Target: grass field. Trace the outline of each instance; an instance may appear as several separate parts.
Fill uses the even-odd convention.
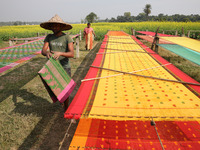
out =
[[[0,80],[2,83],[0,86],[0,134],[0,149],[8,150],[13,149],[13,150],[18,149],[24,150],[27,149],[58,149],[59,145],[63,138],[66,130],[69,124],[67,120],[62,117],[64,112],[62,106],[58,103],[53,104],[46,91],[37,73],[40,70],[47,60],[44,56],[38,56],[37,57],[13,70],[8,72],[5,74],[0,76]],[[76,88],[72,94],[70,99],[72,99],[76,92],[80,84],[80,80],[84,78],[88,70],[90,65],[93,61],[95,57],[95,52],[99,50],[100,43],[95,42],[96,47],[94,48],[93,52],[85,51],[83,42],[81,42],[80,55],[80,59],[70,59],[71,63],[72,73],[73,78],[77,84]],[[63,149],[66,149],[66,146],[70,143],[66,142],[72,137],[74,131],[73,128],[75,128],[77,124],[72,127],[70,138],[69,136],[63,145]]]

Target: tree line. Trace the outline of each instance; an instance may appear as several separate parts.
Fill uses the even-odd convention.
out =
[[[11,21],[7,22],[0,22],[0,26],[5,26],[10,25],[8,26],[17,25],[37,25],[41,23],[42,22],[29,22],[15,21]]]
[[[184,22],[199,22],[200,20],[200,15],[197,14],[193,15],[194,14],[188,15],[182,15],[178,14],[170,15],[166,15],[162,14],[162,13],[156,16],[152,15],[147,17],[145,13],[140,13],[139,15],[135,16],[128,15],[127,16],[128,12],[125,12],[123,16],[117,16],[117,18],[113,18],[109,19],[108,18],[104,20],[99,20],[99,22],[133,22],[150,21],[167,21]]]
[[[109,19],[107,18],[103,20],[99,20],[97,15],[93,12],[86,16],[85,20],[80,21],[83,23],[86,22],[121,22],[133,22],[150,21],[167,21],[184,22],[199,22],[200,20],[200,15],[198,14],[185,15],[179,14],[169,15],[165,15],[162,13],[161,13],[156,16],[152,15],[153,16],[150,16],[152,7],[151,6],[150,4],[146,4],[143,10],[144,11],[140,13],[136,16],[131,16],[131,12],[124,12],[124,15],[118,16],[115,18],[111,17],[113,18]]]

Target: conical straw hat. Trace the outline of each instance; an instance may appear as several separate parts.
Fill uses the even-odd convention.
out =
[[[61,28],[62,32],[64,30],[68,30],[72,29],[72,26],[70,24],[66,23],[56,14],[56,15],[49,20],[49,21],[41,23],[40,26],[45,29],[50,30],[52,30],[52,24],[62,24],[62,30]]]

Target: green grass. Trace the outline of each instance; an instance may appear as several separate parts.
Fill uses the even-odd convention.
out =
[[[63,138],[66,130],[69,124],[69,121],[63,118],[64,111],[61,105],[57,102],[53,104],[37,73],[40,70],[47,60],[44,56],[37,56],[30,61],[21,65],[16,68],[1,75],[0,78],[1,83],[0,88],[0,149],[6,150],[15,149],[23,150],[34,149],[58,149],[59,145]],[[77,91],[80,84],[80,80],[84,78],[89,68],[95,57],[95,55],[100,45],[98,42],[95,42],[96,46],[92,52],[84,50],[84,40],[80,44],[80,58],[74,59],[70,59],[72,71],[72,75],[77,85],[70,97],[70,100],[72,100]],[[63,149],[67,149],[66,148],[72,138],[70,135],[63,145]],[[72,136],[77,124],[74,124],[70,133]]]

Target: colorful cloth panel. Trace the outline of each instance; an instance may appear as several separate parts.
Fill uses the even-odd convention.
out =
[[[200,53],[184,47],[179,45],[171,44],[159,44],[159,46],[163,47],[163,48],[168,50],[186,59],[191,61],[192,62],[197,64],[200,65]]]
[[[105,79],[87,81],[82,83],[74,99],[65,114],[65,118],[71,118],[80,119],[76,132],[70,145],[69,149],[73,150],[78,149],[83,149],[87,150],[92,149],[162,149],[158,134],[165,149],[198,149],[200,145],[200,126],[198,121],[200,120],[200,113],[199,109],[200,105],[200,90],[199,86],[193,85],[184,85],[180,83],[170,82],[124,74],[119,76],[103,78]],[[137,71],[137,74],[168,79],[177,80],[188,82],[199,83],[191,78],[171,64],[165,66],[161,66],[169,63],[134,37],[127,35],[123,32],[118,32],[110,31],[106,36],[99,51],[92,65],[127,72]],[[115,72],[91,67],[85,79],[96,77],[102,77],[119,74]],[[151,126],[150,121],[153,119],[156,123],[157,135],[154,126]]]
[[[102,149],[116,149],[125,150],[132,149],[158,150],[162,149],[161,144],[156,133],[154,126],[151,126],[150,121],[118,121],[95,119],[80,119],[79,123],[70,146],[69,149],[72,150],[77,150],[77,149],[81,150]],[[195,150],[199,149],[200,145],[200,126],[199,122],[195,121],[188,122],[184,121],[158,121],[155,126],[157,130],[163,145],[164,149],[169,150],[184,150],[191,149]]]
[[[160,37],[163,39],[174,43],[179,45],[190,49],[196,51],[200,53],[200,41],[198,40],[193,39],[186,37]]]
[[[32,58],[38,54],[40,54],[40,52],[42,48],[43,44],[43,39],[45,38],[41,38],[37,40],[36,40],[21,44],[19,44],[15,46],[8,47],[3,49],[0,49],[0,73],[1,73],[13,67],[17,66],[17,65],[26,61]]]
[[[56,102],[57,100],[61,103],[63,103],[69,96],[73,90],[76,84],[73,79],[69,76],[59,62],[60,61],[57,61],[52,58],[50,58],[41,70],[38,72],[46,88],[49,93],[50,97],[52,98],[53,102]]]
[[[164,117],[170,120],[174,118],[177,119],[183,118],[186,120],[191,117],[195,118],[199,118],[200,114],[200,105],[199,96],[200,90],[199,86],[191,85],[184,86],[184,84],[153,79],[124,74],[119,76],[105,78],[103,79],[83,82],[78,92],[65,115],[66,118],[70,118],[74,117],[78,119],[81,115],[87,118],[93,118],[113,120],[146,120],[150,117],[157,117],[158,121],[160,117]],[[129,72],[135,71],[140,75],[150,76],[165,79],[169,79],[177,81],[182,81],[196,83],[198,82],[189,77],[171,64],[163,67],[162,64],[168,64],[168,62],[143,45],[135,37],[125,36],[121,36],[121,39],[116,36],[108,36],[105,39],[100,52],[107,52],[104,54],[99,54],[92,65],[120,71]],[[85,79],[96,77],[103,77],[118,74],[115,72],[102,69],[92,68],[93,74],[89,72]],[[137,50],[137,52],[130,52],[132,50]],[[130,51],[124,53],[123,50]],[[117,52],[115,53],[109,53],[110,52]]]
[[[147,35],[154,36],[155,36],[156,33],[155,32],[145,31],[136,31],[136,32]],[[173,36],[174,38],[174,35],[170,35],[166,34],[157,33],[158,36],[166,37],[170,37]]]
[[[154,37],[146,35],[138,35],[136,36],[142,39],[151,43],[153,43],[154,39]],[[174,43],[161,39],[159,39],[159,44],[172,44]]]

